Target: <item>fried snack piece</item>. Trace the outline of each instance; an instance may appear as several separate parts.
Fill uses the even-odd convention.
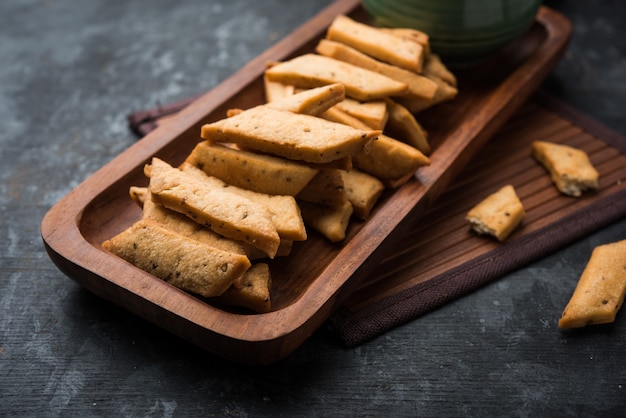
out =
[[[129,194],[132,200],[136,203],[141,207],[142,207],[147,197],[148,189],[145,187],[131,186],[129,189]]]
[[[303,201],[299,201],[299,203],[305,223],[310,226],[332,242],[341,242],[345,237],[350,218],[353,212],[353,208],[351,203],[347,202],[339,206],[335,206],[319,204]]]
[[[348,200],[351,204],[353,208],[354,216],[359,219],[364,220],[368,218],[375,204],[384,190],[385,186],[381,181],[374,177],[357,169],[354,169],[346,172],[341,172]]]
[[[298,56],[290,60],[278,63],[265,71],[265,76],[271,81],[292,85],[301,88],[313,88],[331,84],[340,83],[345,86],[346,95],[355,99],[363,101],[374,100],[392,96],[402,95],[408,91],[408,85],[378,73],[338,60],[320,55],[310,53]]]
[[[187,173],[199,180],[201,184],[214,190],[222,190],[228,193],[245,198],[266,208],[272,222],[281,239],[301,241],[306,240],[307,235],[298,205],[294,197],[285,195],[273,195],[256,192],[228,184],[221,180],[215,177],[209,176],[203,171],[190,164],[184,163],[179,167],[183,173]]]
[[[295,94],[295,86],[282,83],[278,82],[270,81],[264,74],[264,87],[265,99],[267,103],[271,102],[288,97]]]
[[[424,67],[422,73],[427,77],[436,78],[442,80],[448,84],[452,86],[457,87],[457,81],[456,76],[445,66],[438,54],[429,54],[425,60]]]
[[[258,313],[268,313],[271,309],[271,276],[269,266],[263,262],[252,266],[223,293],[214,299],[216,302],[232,306],[238,306],[250,309]]]
[[[331,41],[323,38],[318,44],[315,51],[321,55],[336,59],[383,75],[395,80],[407,84],[408,91],[402,95],[408,100],[415,98],[427,100],[433,99],[438,88],[438,84],[423,75],[407,70],[379,61],[361,52],[342,43]]]
[[[239,277],[243,275],[250,266],[250,262],[246,256],[223,251],[189,238],[184,237],[150,220],[139,220],[124,231],[102,244],[103,248],[124,259],[139,268],[181,289],[207,297],[220,295]]]
[[[428,34],[422,31],[410,28],[379,28],[379,30],[392,34],[392,35],[411,40],[421,44],[424,49],[425,59],[426,61],[431,54],[430,45],[430,39]]]
[[[427,77],[437,84],[437,89],[433,99],[425,99],[417,97],[395,97],[396,101],[406,107],[411,113],[415,114],[425,110],[433,106],[453,100],[458,94],[458,88],[441,79],[441,78],[433,76]]]
[[[504,241],[517,226],[521,223],[525,216],[525,210],[512,185],[506,185],[494,193],[488,196],[470,210],[466,215],[466,219],[477,233],[482,234],[486,234],[496,237],[500,242]]]
[[[344,170],[334,169],[321,169],[319,172],[303,190],[296,196],[298,200],[304,200],[310,202],[328,205],[342,205],[347,201],[347,197],[342,176]]]
[[[430,165],[430,159],[420,151],[413,147],[405,143],[385,135],[381,135],[372,144],[369,152],[361,152],[353,157],[353,163],[355,167],[383,181],[389,187],[397,187],[413,175],[419,167]]]
[[[201,132],[201,137],[212,141],[241,144],[245,147],[291,159],[316,163],[326,163],[352,155],[365,149],[382,132],[375,130],[358,130],[341,124],[330,122],[318,117],[277,110],[261,105],[247,110],[235,116],[204,125]]]
[[[613,322],[623,303],[626,292],[626,240],[620,241],[598,246],[594,250],[581,276],[570,300],[566,306],[558,323],[559,328],[565,329],[583,327],[596,324],[604,324]]]
[[[266,194],[295,196],[315,177],[319,170],[304,164],[278,157],[245,151],[207,141],[203,141],[198,143],[184,161],[202,170],[207,174],[218,178],[229,184],[242,188]]]
[[[430,159],[419,150],[407,144],[386,135],[380,135],[377,140],[372,142],[367,152],[362,152],[352,157],[353,163],[355,167],[383,181],[387,187],[395,188],[407,181],[419,167],[430,165]],[[366,127],[363,122],[335,108],[331,108],[321,116],[359,129]]]
[[[384,100],[376,100],[365,102],[361,102],[348,98],[337,104],[336,107],[362,121],[371,129],[383,130],[384,129],[388,119],[387,105]]]
[[[343,84],[336,83],[311,89],[300,91],[291,95],[268,102],[265,106],[278,110],[283,110],[293,112],[318,116],[329,108],[344,101],[345,97],[345,88]]]
[[[142,219],[153,221],[164,227],[173,231],[183,236],[203,243],[224,251],[232,253],[245,255],[252,260],[267,257],[264,252],[243,242],[224,237],[190,219],[184,215],[166,208],[152,200],[149,190],[146,187],[146,198],[143,202],[142,215]]]
[[[548,171],[552,180],[559,191],[566,195],[577,197],[582,195],[585,191],[598,189],[599,185],[598,181],[599,175],[584,151],[565,145],[552,143],[544,141],[534,141],[531,146],[533,157],[543,165]]]
[[[212,187],[190,174],[184,172],[155,157],[150,164],[145,167],[145,174],[150,178],[149,187],[153,199],[157,202],[170,209],[183,214],[202,225],[210,228],[218,234],[237,240],[243,241],[262,250],[271,258],[275,256],[280,244],[280,237],[266,207],[249,199],[229,192],[221,188]]]
[[[388,119],[386,127],[386,132],[393,137],[403,141],[419,150],[425,155],[429,155],[432,151],[427,137],[427,133],[407,108],[400,104],[390,99],[386,99],[388,114]]]
[[[422,45],[414,40],[396,36],[369,25],[358,22],[344,15],[339,15],[333,21],[327,31],[326,38],[335,41],[343,43],[379,60],[417,73],[421,72],[424,58],[424,49]]]

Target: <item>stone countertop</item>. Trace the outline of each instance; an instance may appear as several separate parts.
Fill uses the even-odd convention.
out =
[[[125,124],[128,112],[176,100],[208,90],[326,6],[331,0],[304,2],[223,0],[215,1],[23,1],[11,0],[0,3],[0,164],[0,231],[4,237],[0,244],[0,416],[486,416],[617,416],[626,404],[626,367],[622,366],[626,343],[626,313],[621,312],[613,325],[591,328],[574,336],[561,334],[555,324],[594,246],[626,238],[626,220],[619,221],[447,305],[356,348],[344,349],[329,331],[322,328],[282,363],[267,367],[245,367],[214,357],[112,304],[90,294],[62,274],[47,257],[39,231],[40,221],[51,206],[87,177],[137,140]],[[544,86],[549,92],[625,136],[624,106],[626,102],[626,2],[578,2],[553,0],[544,2],[567,15],[574,23],[574,35],[568,51]]]

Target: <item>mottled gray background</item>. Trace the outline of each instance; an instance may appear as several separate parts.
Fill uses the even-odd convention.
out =
[[[210,89],[313,15],[331,1],[201,1],[9,0],[0,2],[0,224],[0,386],[0,416],[236,416],[546,416],[618,416],[626,405],[626,318],[623,311],[615,323],[571,335],[560,333],[555,326],[593,246],[626,238],[626,221],[622,220],[442,308],[356,348],[346,350],[323,328],[283,363],[265,368],[238,366],[212,356],[78,287],[55,268],[43,249],[39,229],[42,217],[56,201],[137,140],[125,124],[128,112],[176,100]],[[549,91],[626,136],[626,43],[624,1],[594,2],[548,1],[573,19],[575,32],[571,47],[546,84]]]

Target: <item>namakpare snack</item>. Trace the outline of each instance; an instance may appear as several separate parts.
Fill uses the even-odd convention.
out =
[[[591,163],[585,151],[570,146],[542,141],[536,141],[532,143],[532,154],[548,171],[552,180],[559,191],[564,194],[577,197],[582,195],[586,190],[595,190],[600,186],[598,181],[599,175],[597,171]]]
[[[594,249],[570,300],[566,306],[558,323],[559,328],[577,328],[597,324],[604,324],[613,322],[623,303],[626,292],[626,240],[598,246]]]
[[[525,216],[525,210],[512,185],[506,185],[494,193],[488,196],[471,209],[466,215],[466,219],[470,224],[473,230],[480,234],[485,234],[493,236],[500,241],[504,241],[517,226],[521,223]]]

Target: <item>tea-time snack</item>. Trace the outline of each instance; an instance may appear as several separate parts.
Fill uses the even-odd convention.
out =
[[[554,184],[560,192],[567,195],[576,197],[581,196],[586,190],[596,190],[599,186],[598,180],[599,176],[597,171],[593,166],[585,152],[570,146],[542,141],[536,141],[532,143],[532,154],[548,171]]]
[[[214,141],[240,144],[246,147],[290,159],[316,163],[324,163],[350,156],[367,148],[371,141],[380,135],[380,131],[372,130],[360,130],[312,116],[272,109],[262,105],[250,109],[230,118],[226,118],[203,126],[201,133],[202,138]]]
[[[474,231],[480,234],[485,234],[493,236],[500,241],[504,241],[517,226],[521,223],[525,216],[525,210],[512,185],[506,185],[494,193],[488,196],[475,206],[467,213],[466,217]]]
[[[298,56],[290,60],[278,63],[267,69],[265,74],[268,80],[296,86],[300,88],[311,88],[331,84],[340,83],[345,86],[347,96],[363,101],[380,99],[385,97],[401,95],[407,92],[408,86],[404,83],[392,79],[384,75],[335,59],[310,53]]]
[[[407,92],[402,96],[408,99],[413,98],[419,98],[429,100],[433,98],[438,87],[435,82],[419,73],[414,72],[379,61],[359,51],[344,44],[326,39],[321,39],[317,46],[316,50],[319,54],[352,64],[386,76],[392,79],[406,84],[408,88]]]
[[[359,219],[364,220],[368,218],[371,211],[385,188],[385,185],[375,177],[356,169],[341,172],[347,197],[353,208],[354,215]]]
[[[102,244],[103,248],[124,259],[139,268],[177,287],[206,297],[221,295],[239,277],[250,267],[250,261],[245,256],[220,250],[192,239],[187,238],[163,227],[153,221],[145,220],[139,220],[124,231]]]
[[[145,167],[146,175],[150,178],[149,187],[153,199],[157,202],[170,209],[183,214],[202,225],[210,228],[219,234],[236,240],[240,240],[264,251],[271,259],[275,256],[280,244],[280,237],[266,207],[249,199],[229,192],[223,189],[214,188],[190,174],[184,172],[157,158],[153,158],[151,164]]]
[[[403,141],[419,150],[424,154],[429,155],[432,151],[427,138],[427,133],[417,121],[411,112],[405,107],[391,99],[386,99],[388,118],[386,128],[386,132],[393,137]]]
[[[277,157],[242,150],[207,141],[201,141],[197,145],[184,161],[202,170],[207,174],[218,178],[229,184],[261,193],[296,196],[320,170],[311,166]]]
[[[227,252],[244,255],[252,260],[268,257],[264,252],[243,242],[228,238],[216,233],[212,230],[197,223],[186,216],[177,212],[171,210],[152,200],[149,190],[146,191],[147,197],[143,203],[142,210],[142,219],[153,221],[164,227],[173,231],[182,236],[187,237]]]
[[[384,100],[376,100],[365,102],[361,102],[351,99],[345,99],[336,105],[336,107],[362,121],[371,129],[384,130],[388,118],[387,105]]]
[[[252,266],[223,293],[219,296],[215,297],[216,302],[228,305],[245,307],[259,313],[265,313],[271,311],[271,275],[269,267],[266,263],[259,263]]]
[[[430,159],[417,149],[403,142],[397,140],[386,135],[380,135],[377,140],[373,142],[370,148],[370,152],[361,152],[353,157],[353,162],[355,167],[380,179],[391,187],[397,187],[398,181],[402,182],[414,174],[419,167],[430,165]]]
[[[296,197],[300,200],[329,205],[343,205],[347,200],[346,192],[344,186],[342,175],[343,170],[335,169],[322,169]]]
[[[301,201],[300,204],[302,215],[306,223],[325,237],[332,242],[340,242],[346,237],[346,233],[350,218],[353,213],[353,207],[351,203],[347,202],[342,205],[336,206],[319,204]]]
[[[281,239],[295,240],[300,241],[306,240],[306,232],[297,203],[293,196],[283,195],[271,195],[252,191],[228,184],[215,177],[209,176],[203,171],[190,164],[184,163],[178,168],[185,173],[190,174],[200,181],[202,185],[209,187],[214,190],[222,190],[244,198],[261,205],[266,208],[270,216],[271,221],[274,225]]]
[[[623,303],[626,292],[626,240],[620,241],[598,246],[593,251],[570,300],[566,306],[558,323],[559,328],[577,328],[597,324],[604,324],[614,322],[616,315]]]
[[[421,44],[413,40],[397,36],[381,31],[376,28],[356,21],[344,15],[339,15],[334,20],[328,29],[326,37],[327,39],[343,43],[352,47],[368,55],[393,65],[412,71],[419,73],[422,68],[424,57],[424,49]]]
[[[318,116],[331,107],[345,101],[345,88],[343,84],[336,83],[297,92],[291,95],[286,95],[283,97],[278,97],[274,100],[265,105],[278,110],[284,110],[292,112]]]
[[[430,46],[430,38],[428,34],[424,32],[411,28],[385,28],[381,27],[379,30],[386,32],[399,37],[408,39],[418,43],[422,45],[426,58],[431,55]]]

